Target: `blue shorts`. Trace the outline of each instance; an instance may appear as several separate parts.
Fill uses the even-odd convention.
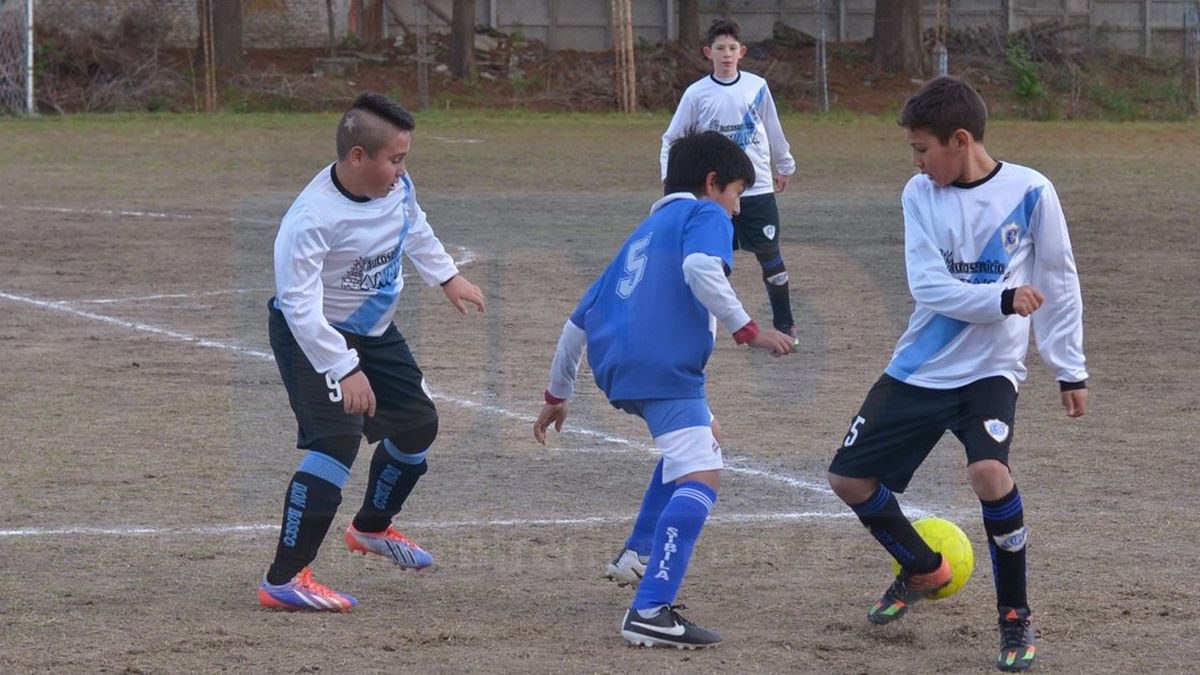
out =
[[[658,449],[663,455],[663,467],[662,478],[664,483],[672,482],[688,474],[700,471],[718,470],[724,467],[721,448],[713,435],[711,426],[713,417],[704,398],[689,399],[654,399],[615,401],[613,405],[626,412],[640,417],[645,421]]]

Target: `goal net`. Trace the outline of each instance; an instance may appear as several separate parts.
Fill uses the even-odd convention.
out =
[[[34,114],[36,110],[33,98],[33,80],[32,18],[34,0],[0,0],[0,114]]]

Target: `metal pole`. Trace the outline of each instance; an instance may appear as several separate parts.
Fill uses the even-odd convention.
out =
[[[829,112],[829,104],[827,70],[825,21],[825,0],[818,0],[817,7],[819,25],[817,51],[818,66],[819,108],[822,113]]]
[[[25,52],[25,83],[26,113],[30,115],[36,115],[37,113],[34,97],[34,52],[33,48],[34,38],[34,25],[33,0],[26,0],[25,27],[26,31]]]
[[[1152,52],[1152,36],[1151,13],[1151,0],[1143,0],[1142,12],[1143,30],[1144,57],[1150,57]]]

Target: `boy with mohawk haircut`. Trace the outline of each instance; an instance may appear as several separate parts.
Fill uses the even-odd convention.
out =
[[[415,188],[406,168],[415,123],[411,114],[396,102],[376,93],[363,93],[341,117],[336,134],[338,160],[317,173],[285,213],[273,248],[277,295],[268,302],[270,343],[298,425],[297,447],[308,451],[287,486],[281,531],[274,558],[258,590],[258,599],[265,608],[349,612],[359,600],[314,581],[309,568],[332,522],[363,435],[377,445],[371,459],[365,499],[343,536],[349,551],[382,556],[402,569],[422,569],[434,563],[431,555],[391,525],[428,465],[425,458],[438,432],[438,416],[421,371],[393,320],[403,282],[400,256],[406,255],[428,286],[440,284],[449,302],[464,316],[470,303],[483,312],[484,300],[480,289],[463,277],[432,230],[415,197]]]

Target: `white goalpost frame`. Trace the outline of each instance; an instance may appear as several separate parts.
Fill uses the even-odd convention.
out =
[[[33,48],[34,36],[34,17],[33,8],[34,0],[25,0],[25,102],[25,114],[32,116],[37,114],[34,98],[34,52]]]

